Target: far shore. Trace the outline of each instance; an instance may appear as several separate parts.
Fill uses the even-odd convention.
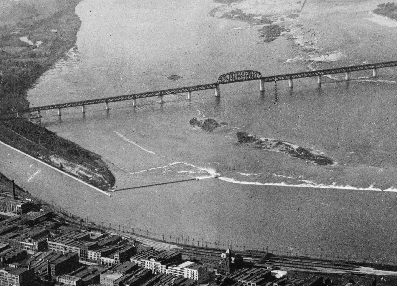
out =
[[[22,6],[12,2],[2,14],[7,16],[0,34],[0,114],[14,113],[19,110],[28,108],[27,91],[31,88],[44,72],[51,68],[58,60],[64,57],[67,51],[74,47],[81,24],[80,18],[75,14],[75,8],[82,0],[54,0],[55,4],[46,10],[41,7],[36,7],[36,2],[27,0]],[[115,179],[100,156],[82,148],[76,144],[60,137],[37,124],[30,123],[27,117],[23,119],[8,120],[0,122],[0,140],[50,165],[105,191],[111,189],[115,183]],[[24,10],[25,5],[29,6],[31,10]],[[19,16],[14,16],[17,11]]]

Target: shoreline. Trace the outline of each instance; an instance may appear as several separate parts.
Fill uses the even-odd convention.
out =
[[[295,141],[290,141],[293,142]]]
[[[55,0],[55,7],[40,15],[41,7],[36,7],[34,2],[28,4],[38,13],[32,16],[27,11],[21,11],[20,17],[9,23],[0,34],[2,41],[0,45],[0,113],[5,114],[18,110],[27,108],[30,104],[27,99],[27,91],[32,88],[43,74],[54,66],[56,62],[65,57],[67,52],[75,46],[79,29],[82,22],[75,12],[75,8],[82,0]],[[5,121],[0,123],[1,134],[0,139],[3,143],[10,145],[31,156],[71,176],[103,190],[110,190],[115,185],[115,178],[101,157],[59,136],[36,124],[31,123],[29,117]],[[19,6],[15,4],[10,4],[10,11],[18,10]]]
[[[42,160],[40,160],[28,154],[5,143],[1,141],[0,140],[0,144],[4,145],[5,146],[30,158],[51,168],[57,171],[62,173],[67,176],[72,178],[92,188],[97,191],[110,197],[112,195],[111,194],[100,189],[80,179],[76,176],[73,176],[68,173],[61,170],[49,164]]]

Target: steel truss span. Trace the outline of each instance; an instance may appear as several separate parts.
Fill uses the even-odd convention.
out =
[[[142,93],[124,95],[112,97],[94,99],[43,106],[34,107],[18,111],[7,115],[20,117],[19,116],[24,113],[37,112],[44,110],[58,109],[58,111],[64,108],[82,106],[84,111],[84,106],[96,104],[105,103],[108,110],[108,103],[129,100],[133,100],[151,97],[160,97],[171,94],[189,93],[189,100],[191,92],[211,89],[215,89],[217,97],[219,94],[219,85],[246,81],[259,80],[262,82],[271,82],[283,80],[290,80],[301,78],[311,77],[342,73],[348,73],[356,71],[369,70],[373,70],[373,74],[376,75],[377,69],[397,66],[397,61],[390,61],[379,63],[369,64],[328,69],[302,72],[296,73],[267,76],[263,77],[260,72],[251,70],[234,71],[221,75],[216,83],[205,84],[192,86],[169,89]]]

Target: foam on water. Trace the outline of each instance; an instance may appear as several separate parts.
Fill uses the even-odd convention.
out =
[[[116,131],[114,131],[117,135],[125,141],[134,145],[144,151],[150,154],[157,155],[156,153],[150,150],[146,149],[135,142],[129,139],[120,133]]]
[[[233,178],[219,176],[217,178],[223,181],[235,184],[247,185],[268,186],[286,187],[299,188],[329,189],[348,190],[360,191],[364,191],[387,192],[397,192],[396,188],[392,187],[385,189],[377,188],[372,185],[368,187],[358,187],[347,185],[339,185],[336,183],[330,184],[332,185],[321,184],[306,180],[302,180],[303,184],[291,184],[283,182],[271,183],[273,182],[264,183],[260,182],[242,181],[237,180]]]

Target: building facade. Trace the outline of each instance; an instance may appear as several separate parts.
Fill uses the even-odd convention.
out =
[[[0,269],[0,286],[27,286],[31,285],[31,282],[34,276],[33,272],[30,270],[18,268],[12,268],[8,269]]]

